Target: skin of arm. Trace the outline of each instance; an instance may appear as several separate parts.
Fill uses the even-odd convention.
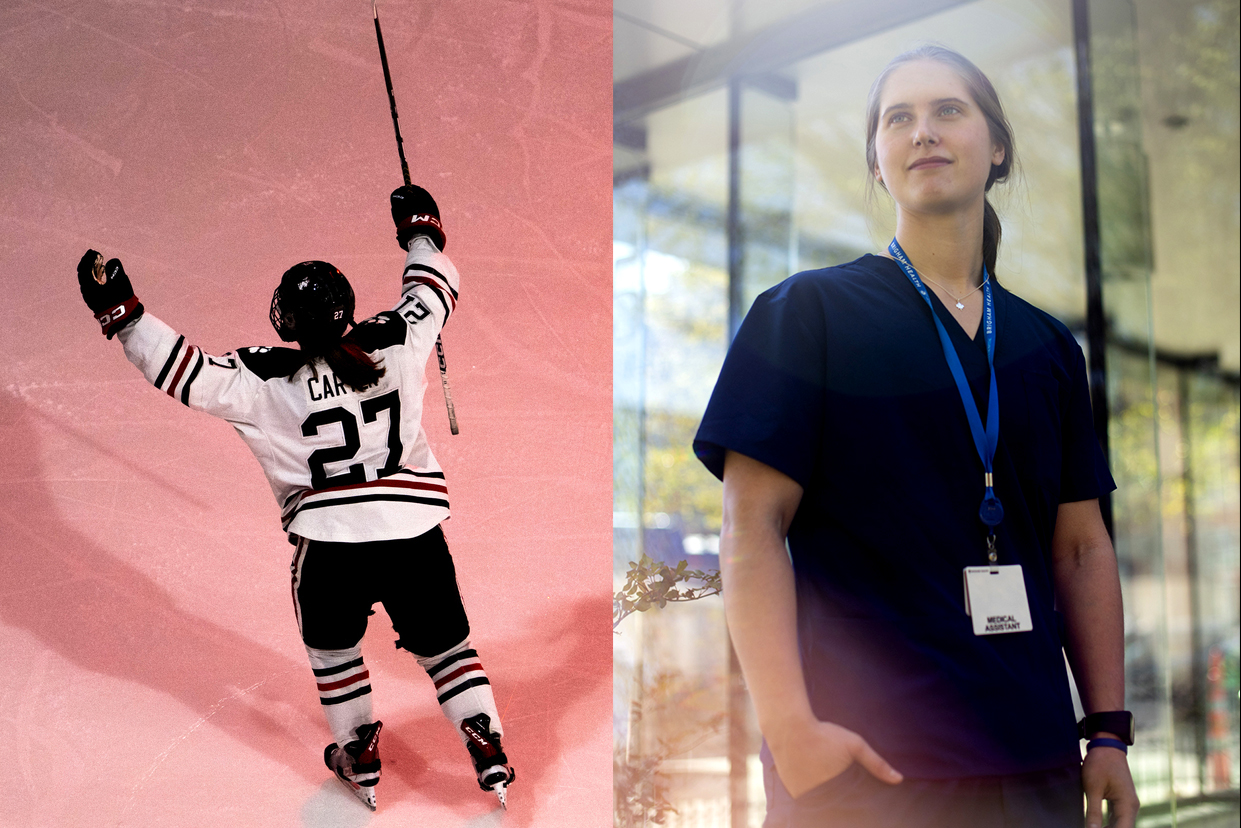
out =
[[[788,476],[750,457],[729,451],[725,457],[723,524],[720,547],[724,607],[729,630],[764,735],[782,782],[794,798],[845,771],[854,760],[882,781],[895,784],[903,778],[857,734],[839,726],[816,719],[807,696],[798,647],[794,574],[785,546],[787,531],[803,495],[802,487]]]
[[[1058,609],[1064,614],[1067,631],[1066,651],[1086,714],[1124,709],[1124,637],[1122,599],[1116,557],[1095,499],[1060,504],[1052,544],[1052,563]],[[1102,800],[1110,801],[1113,827],[1133,828],[1139,805],[1125,754],[1116,748],[1096,747],[1088,752],[1082,768],[1083,787],[1087,797],[1087,827],[1098,828],[1102,825]],[[1086,737],[1120,738],[1117,734],[1092,733]]]

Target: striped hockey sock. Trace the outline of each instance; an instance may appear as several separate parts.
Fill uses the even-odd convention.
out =
[[[469,648],[469,639],[442,653],[428,657],[417,657],[417,661],[427,672],[435,684],[437,699],[444,714],[464,743],[468,740],[461,727],[462,721],[483,712],[490,718],[490,729],[500,737],[504,734],[495,704],[490,684],[475,650]]]
[[[356,728],[372,723],[372,705],[369,673],[364,664],[359,647],[340,650],[322,650],[306,646],[317,685],[321,704],[336,743],[343,746],[357,739]]]

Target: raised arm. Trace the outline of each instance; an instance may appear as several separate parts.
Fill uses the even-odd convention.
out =
[[[790,477],[747,456],[730,451],[725,455],[723,527],[720,548],[724,603],[728,626],[758,717],[759,725],[773,756],[779,776],[794,798],[843,772],[855,760],[882,781],[895,784],[903,778],[856,733],[834,724],[816,720],[806,692],[798,645],[794,573],[784,542],[804,489]]]
[[[259,380],[253,374],[240,370],[237,356],[213,357],[190,343],[165,323],[144,310],[119,259],[111,259],[104,266],[101,253],[89,249],[78,264],[78,280],[83,297],[101,325],[102,332],[110,339],[115,335],[121,340],[126,356],[155,387],[187,406],[237,423],[247,421]]]
[[[397,229],[397,242],[407,253],[401,287],[401,302],[393,309],[409,323],[416,347],[429,353],[440,331],[455,310],[459,296],[459,274],[451,261],[444,253],[446,239],[437,205],[430,193],[415,185],[406,185],[394,190],[390,197],[392,217]]]
[[[1065,616],[1067,634],[1066,651],[1086,714],[1124,709],[1124,629],[1122,601],[1116,557],[1100,513],[1097,499],[1059,504],[1052,546],[1053,570],[1058,607]],[[1087,825],[1091,828],[1102,826],[1101,802],[1105,799],[1111,803],[1114,827],[1131,828],[1135,823],[1139,805],[1124,752],[1112,747],[1096,747],[1088,751],[1083,767],[1083,787],[1087,796]],[[1085,734],[1089,738],[1105,737],[1119,740],[1123,734],[1098,732]]]
[[[401,290],[403,298],[415,292],[426,298],[441,327],[455,308],[458,297],[459,276],[452,263],[444,253],[446,239],[437,204],[428,191],[416,185],[406,185],[396,189],[390,196],[392,217],[397,229],[397,243],[408,255],[403,273]]]

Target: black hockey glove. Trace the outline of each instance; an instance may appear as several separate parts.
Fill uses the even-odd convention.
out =
[[[403,250],[407,250],[410,240],[416,235],[424,234],[430,237],[441,251],[445,249],[446,239],[441,222],[439,210],[433,197],[424,189],[416,185],[406,185],[394,190],[390,197],[392,217],[397,228],[397,240]]]
[[[77,267],[78,281],[83,299],[101,324],[102,332],[110,339],[122,328],[140,318],[144,311],[144,307],[134,294],[130,281],[119,259],[113,258],[104,265],[101,253],[91,249],[84,254]]]

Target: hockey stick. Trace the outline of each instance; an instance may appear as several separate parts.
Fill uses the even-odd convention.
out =
[[[387,91],[404,182],[408,187],[412,182],[403,147],[403,140],[400,132],[396,105],[387,57],[377,11],[376,0],[372,0],[375,28],[383,72]],[[443,392],[448,414],[451,433],[457,435],[459,431],[447,373],[445,355],[441,337],[437,335],[436,350]]]

